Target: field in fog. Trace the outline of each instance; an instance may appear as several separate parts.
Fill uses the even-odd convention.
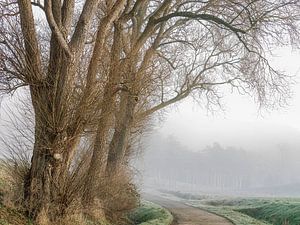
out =
[[[178,200],[184,203],[226,218],[235,225],[300,225],[300,178],[299,174],[300,168],[299,154],[300,143],[298,138],[291,138],[287,136],[300,137],[298,132],[279,130],[275,132],[269,132],[267,127],[256,132],[252,137],[259,137],[261,141],[248,146],[239,139],[242,134],[236,133],[236,137],[242,145],[228,146],[216,142],[199,149],[192,151],[175,136],[166,136],[159,134],[151,135],[144,140],[147,150],[140,161],[136,161],[136,166],[141,170],[141,187],[147,193],[154,191],[156,195],[169,199]]]
[[[166,137],[157,135],[153,135],[145,140],[145,145],[148,146],[141,160],[137,162],[137,166],[140,170],[143,177],[142,185],[168,190],[200,193],[205,194],[219,194],[245,196],[282,197],[300,197],[300,178],[299,174],[300,168],[300,154],[298,150],[300,146],[298,139],[288,140],[284,142],[277,137],[268,136],[261,131],[257,131],[257,136],[266,137],[265,143],[261,142],[261,146],[274,146],[260,149],[252,148],[248,149],[238,146],[228,146],[222,145],[216,142],[196,151],[190,151],[184,144],[179,142],[175,137]],[[278,132],[278,136],[285,136],[284,130],[282,133]],[[300,137],[299,133],[293,134]]]
[[[300,198],[285,198],[249,197],[228,197],[212,195],[201,195],[170,191],[162,191],[164,195],[168,197],[173,196],[177,197],[179,200],[184,202],[189,205],[217,214],[226,218],[236,225],[300,225]]]

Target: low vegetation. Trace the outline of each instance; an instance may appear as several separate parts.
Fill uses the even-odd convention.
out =
[[[169,225],[172,223],[173,219],[172,215],[165,209],[155,204],[148,202],[143,202],[140,207],[135,210],[130,214],[129,218],[133,225]],[[4,205],[0,204],[0,225],[34,225],[34,223],[24,216],[22,213],[4,206]],[[69,218],[69,223],[71,220],[73,225],[111,225],[104,222],[94,222],[90,221],[85,218],[79,216],[75,218]]]
[[[24,215],[22,212],[12,208],[4,206],[3,204],[0,204],[0,225],[35,225],[35,223]],[[111,225],[106,222],[102,221],[95,222],[88,219],[80,215],[75,216],[74,214],[72,217],[65,218],[65,219],[59,222],[59,225],[64,225],[68,224],[77,225]]]
[[[139,208],[134,211],[130,216],[131,219],[134,225],[169,225],[173,222],[173,218],[170,212],[160,206],[153,203],[148,202],[144,201]]]
[[[233,224],[238,225],[271,225],[270,223],[264,222],[256,219],[241,212],[234,210],[236,209],[232,206],[218,206],[208,205],[202,202],[198,201],[194,201],[189,203],[194,206],[195,206],[213,213],[224,217],[231,221]]]
[[[170,225],[173,219],[172,215],[165,209],[153,203],[143,201],[135,210],[121,220],[114,220],[114,218],[108,218],[113,222],[109,223],[101,220],[93,221],[79,213],[77,214],[73,214],[61,219],[58,223],[60,225],[113,225],[117,224],[152,225]],[[11,182],[13,173],[8,173],[7,166],[2,162],[0,162],[0,225],[32,225],[36,224],[24,215],[24,210],[16,207],[14,196],[10,195],[14,192],[12,189],[16,189],[21,184],[17,182]],[[129,199],[130,195],[125,195],[121,190],[104,185],[107,188],[101,192],[109,193],[110,196],[113,196],[119,200],[119,204],[105,203],[105,205],[111,208],[117,209],[121,211],[125,208],[136,207],[136,197]],[[119,182],[115,187],[125,187],[126,181],[124,173],[122,179],[117,179],[108,182],[112,183]],[[131,202],[132,206],[126,206]],[[124,181],[123,185],[119,184]],[[13,168],[10,172],[14,172]],[[114,203],[117,201],[111,201]]]
[[[31,221],[27,219],[27,218],[17,211],[12,209],[7,208],[0,204],[0,225],[32,225]]]
[[[253,207],[241,209],[239,211],[246,214],[250,216],[258,219],[267,221],[275,225],[299,225],[300,223],[300,200],[298,199],[268,199],[263,201],[265,202],[262,206],[258,206],[258,205],[255,200],[251,200],[253,201]],[[262,201],[261,199],[257,201]]]
[[[148,202],[142,202],[139,208],[135,209],[129,216],[129,220],[127,220],[130,224],[139,225],[170,225],[173,219],[172,215],[165,209],[155,204]],[[4,176],[5,174],[0,166],[1,177],[0,175],[0,225],[34,225],[34,223],[23,214],[21,210],[17,210],[13,205],[9,206],[6,202],[10,202],[6,194],[9,187]],[[88,219],[80,214],[76,215],[73,215],[61,221],[59,224],[62,225],[70,224],[75,225],[111,225],[106,222],[100,221],[95,222]]]
[[[219,215],[224,217],[228,219],[236,225],[300,225],[300,199],[294,198],[236,198],[213,196],[209,196],[199,195],[177,192],[170,192],[168,193],[184,199],[191,205],[197,207]]]

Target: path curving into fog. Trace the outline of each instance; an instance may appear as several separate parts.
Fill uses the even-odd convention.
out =
[[[146,195],[145,198],[149,201],[153,202],[162,206],[169,210],[173,215],[174,217],[174,221],[171,225],[234,225],[226,219],[222,217],[216,215],[197,208],[189,206],[177,201],[152,195]]]

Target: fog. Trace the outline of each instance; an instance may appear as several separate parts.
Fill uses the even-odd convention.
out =
[[[135,164],[140,172],[139,180],[143,188],[150,188],[210,194],[243,195],[250,196],[300,196],[300,99],[299,68],[300,54],[286,49],[280,49],[277,56],[272,60],[278,67],[293,75],[296,81],[292,88],[292,95],[287,105],[273,109],[260,107],[251,96],[241,95],[224,89],[221,107],[215,111],[209,111],[206,106],[189,99],[170,109],[167,114],[162,115],[160,120],[154,124],[154,130],[143,139],[142,150]]]
[[[226,146],[235,146],[242,147],[248,151],[270,151],[280,143],[284,143],[287,142],[293,144],[299,143],[299,129],[295,126],[278,122],[279,123],[272,123],[265,120],[262,117],[252,121],[243,120],[239,121],[234,119],[222,119],[211,116],[201,116],[201,114],[196,112],[186,112],[188,108],[182,112],[173,114],[166,122],[161,124],[158,129],[161,133],[167,136],[171,135],[176,136],[179,141],[188,147],[191,151],[198,151],[206,146],[216,142]],[[295,125],[300,124],[299,119],[295,120]]]
[[[199,148],[198,151],[192,151],[183,143],[179,142],[177,136],[165,136],[161,133],[157,133],[145,138],[144,142],[146,149],[143,155],[137,163],[142,175],[144,187],[149,187],[168,190],[212,194],[242,195],[259,196],[300,196],[300,177],[299,173],[300,169],[300,134],[291,130],[286,133],[283,129],[282,136],[279,140],[271,134],[265,141],[260,149],[253,149],[248,145],[249,139],[244,144],[242,139],[238,142],[248,146],[247,150],[237,144],[228,146],[215,142],[203,148]],[[255,136],[261,139],[266,130],[258,130]],[[295,140],[287,138],[285,142],[281,141],[290,134],[292,134],[299,139]],[[258,146],[258,143],[253,143],[251,146]],[[198,138],[199,142],[201,142],[201,137]],[[273,139],[272,143],[267,143]],[[279,131],[276,135],[280,135]],[[253,142],[257,142],[254,138]]]

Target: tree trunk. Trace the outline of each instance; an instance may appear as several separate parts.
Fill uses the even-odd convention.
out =
[[[111,63],[110,71],[108,77],[108,83],[105,85],[103,97],[101,103],[101,111],[100,118],[97,125],[97,129],[94,143],[92,156],[88,171],[87,172],[87,178],[85,184],[85,190],[83,196],[83,203],[87,208],[87,213],[94,218],[98,218],[101,213],[103,212],[99,212],[99,205],[97,197],[97,190],[101,181],[101,179],[105,173],[105,169],[107,161],[107,156],[108,152],[107,143],[108,134],[110,129],[113,118],[115,106],[116,96],[121,79],[121,73],[124,72],[120,70],[121,41],[120,30],[121,28],[119,23],[115,23],[114,28],[114,36],[111,55],[110,57]]]
[[[31,87],[31,96],[35,114],[35,139],[32,158],[31,161],[31,167],[24,183],[24,198],[26,208],[30,217],[34,218],[39,224],[46,224],[49,220],[51,221],[63,215],[67,207],[66,194],[66,183],[72,158],[80,137],[73,133],[67,134],[66,129],[59,130],[60,126],[63,127],[63,124],[60,124],[61,118],[57,120],[55,114],[58,112],[53,112],[51,90],[52,90],[50,86],[41,84],[40,87]]]
[[[69,170],[72,154],[77,144],[76,139],[69,143],[63,142],[58,143],[58,138],[57,134],[47,132],[47,128],[39,125],[37,121],[35,136],[35,142],[31,167],[29,172],[27,181],[25,183],[25,201],[30,217],[34,218],[38,223],[43,224],[49,221],[53,221],[63,215],[67,207],[66,196],[66,182]]]
[[[92,156],[88,171],[87,172],[87,177],[85,183],[85,190],[83,196],[83,205],[86,206],[86,213],[92,217],[96,219],[102,216],[103,212],[100,208],[99,200],[97,198],[97,194],[99,186],[101,180],[104,176],[105,168],[107,161],[107,155],[108,151],[107,144],[108,133],[110,128],[113,117],[113,110],[115,102],[115,98],[113,93],[111,84],[107,84],[105,93],[103,99],[102,103],[103,107],[101,113],[100,118],[97,125],[97,130],[94,143]]]
[[[124,92],[124,90],[121,96],[120,108],[116,116],[116,125],[114,133],[111,142],[109,146],[108,158],[106,166],[106,175],[111,176],[116,172],[117,172],[119,168],[123,162],[124,157],[126,148],[126,140],[128,136],[129,131],[133,121],[134,110],[137,103],[137,97],[131,95],[128,91]]]

